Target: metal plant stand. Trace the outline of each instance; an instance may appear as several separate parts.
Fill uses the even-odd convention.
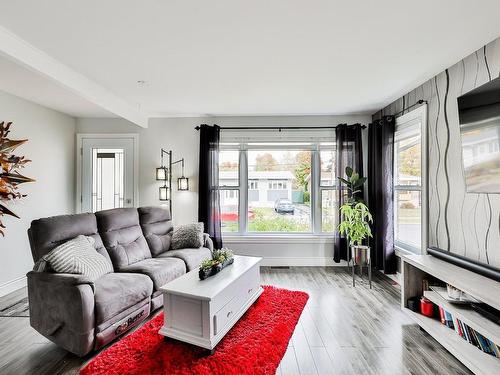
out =
[[[348,262],[348,266],[352,261],[351,267],[353,282],[353,287],[355,287],[355,266],[359,266],[359,274],[361,279],[362,279],[363,273],[363,267],[367,267],[368,269],[369,288],[372,289],[372,285],[371,281],[372,277],[371,264],[370,250],[369,249],[367,253],[365,262],[358,262],[357,264],[354,254],[354,252],[349,249],[350,256],[350,260]]]

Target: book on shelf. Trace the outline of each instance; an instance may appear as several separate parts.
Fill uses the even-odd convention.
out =
[[[470,344],[476,346],[480,350],[495,357],[500,358],[500,346],[483,335],[456,317],[441,306],[438,305],[439,319],[441,323],[451,329],[455,330],[456,333]]]
[[[440,306],[438,306],[439,310],[440,318],[441,323],[444,324],[445,324],[445,318],[444,309]]]
[[[456,317],[454,320],[454,328],[457,334],[462,337],[462,334],[460,326],[458,322],[458,320]]]
[[[452,314],[445,310],[444,309],[445,317],[445,325],[446,325],[450,328],[454,329],[453,320]]]
[[[493,351],[494,352],[496,357],[499,358],[500,358],[500,346],[496,345],[495,343],[491,342]]]

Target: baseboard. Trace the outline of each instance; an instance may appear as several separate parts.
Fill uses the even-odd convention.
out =
[[[397,283],[399,285],[401,285],[401,273],[397,272],[396,274],[387,274],[386,276],[390,279]]]
[[[339,263],[335,263],[332,258],[320,257],[264,257],[261,263],[262,266],[347,266],[347,262],[343,261]]]
[[[0,284],[0,297],[4,296],[8,294],[24,287],[27,285],[27,280],[26,276],[22,276],[6,282],[2,284]]]

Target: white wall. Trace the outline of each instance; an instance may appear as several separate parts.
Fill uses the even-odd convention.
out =
[[[160,118],[150,120],[148,129],[141,129],[124,120],[114,119],[77,119],[77,133],[139,133],[139,141],[139,205],[159,205],[158,194],[159,183],[154,178],[155,168],[160,164],[160,148],[173,150],[174,159],[184,157],[186,161],[185,166],[186,177],[189,177],[190,192],[179,192],[173,189],[173,216],[174,224],[197,221],[198,164],[199,134],[193,127],[205,123],[226,126],[314,126],[335,125],[339,123],[369,123],[372,116],[311,116],[233,117],[181,118]],[[273,242],[251,239],[240,239],[232,241],[225,241],[225,245],[234,249],[237,253],[264,256],[266,264],[281,265],[319,265],[332,264],[333,246],[331,242],[309,237],[301,240],[278,239]],[[180,172],[180,167],[174,169],[174,183]]]
[[[33,264],[27,233],[31,220],[37,218],[74,212],[74,192],[75,128],[76,122],[74,118],[0,91],[0,103],[1,121],[13,121],[9,138],[14,139],[29,139],[28,143],[16,149],[16,154],[25,156],[33,161],[21,172],[27,176],[34,178],[36,182],[20,186],[20,191],[29,195],[21,201],[7,205],[19,215],[20,219],[4,216],[2,220],[6,226],[6,234],[4,238],[0,237],[0,296],[8,293],[25,285],[25,274],[32,268]]]

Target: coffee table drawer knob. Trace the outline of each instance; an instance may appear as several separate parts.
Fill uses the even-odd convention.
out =
[[[229,318],[229,316],[233,314],[233,311],[229,311],[226,316]]]

